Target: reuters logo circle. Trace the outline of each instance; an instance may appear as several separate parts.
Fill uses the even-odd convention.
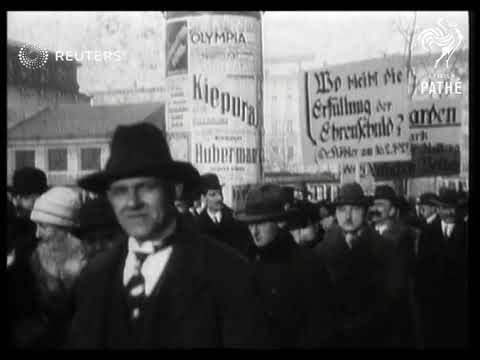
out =
[[[47,63],[48,57],[48,51],[36,45],[25,45],[20,48],[18,55],[19,60],[21,64],[27,68],[32,69],[38,69],[42,67]]]

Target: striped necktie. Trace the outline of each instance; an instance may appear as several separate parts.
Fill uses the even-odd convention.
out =
[[[128,297],[128,301],[130,318],[133,322],[137,322],[141,315],[142,307],[146,298],[145,289],[145,280],[141,272],[141,268],[144,261],[151,254],[139,252],[134,252],[136,262],[135,263],[133,276],[130,279],[126,286]]]

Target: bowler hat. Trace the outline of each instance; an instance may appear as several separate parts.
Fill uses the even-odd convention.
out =
[[[15,170],[13,177],[13,192],[18,195],[22,195],[41,194],[48,190],[46,174],[41,170],[37,168],[29,167],[25,167]]]
[[[248,192],[246,202],[245,209],[235,214],[236,219],[241,222],[252,223],[268,221],[279,221],[286,220],[292,215],[296,214],[296,210],[292,209],[285,209],[285,192],[280,185],[272,184],[264,184],[255,186]]]
[[[364,194],[362,187],[358,183],[354,182],[352,183],[346,183],[342,185],[339,191],[338,197],[334,203],[335,206],[348,205],[369,206],[370,202]]]
[[[399,206],[399,199],[396,194],[393,188],[387,185],[380,185],[375,188],[374,195],[373,199],[386,199],[391,201],[395,206]]]
[[[222,186],[217,175],[213,173],[206,173],[201,176],[201,185],[203,193],[205,193],[209,190],[221,190]]]
[[[438,197],[436,194],[429,192],[425,193],[423,193],[419,198],[417,205],[424,205],[437,206],[438,204]]]
[[[439,190],[439,194],[438,198],[433,201],[435,203],[439,206],[450,206],[454,207],[458,205],[458,195],[456,191],[457,190],[446,188],[442,188]]]
[[[78,185],[87,190],[97,193],[104,193],[113,181],[125,178],[143,176],[153,176],[179,182],[186,183],[194,182],[198,179],[192,165],[188,163],[173,160],[170,153],[167,142],[162,131],[152,124],[143,122],[132,125],[124,125],[118,126],[113,135],[110,148],[110,156],[104,170],[86,176],[78,180]]]

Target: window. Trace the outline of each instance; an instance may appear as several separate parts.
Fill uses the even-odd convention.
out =
[[[51,171],[67,171],[67,149],[63,148],[59,148],[57,149],[48,149],[48,170]]]
[[[35,151],[33,150],[17,150],[19,151],[15,151],[15,165],[18,170],[18,168],[27,167],[35,167]]]
[[[99,148],[84,148],[82,149],[81,150],[81,169],[82,171],[93,170],[98,170],[101,168],[100,159],[101,153],[101,149]]]

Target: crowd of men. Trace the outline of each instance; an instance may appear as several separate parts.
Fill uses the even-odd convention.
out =
[[[23,348],[374,348],[380,347],[424,349],[446,347],[465,347],[467,343],[467,196],[450,189],[441,189],[440,194],[425,193],[412,205],[387,185],[376,186],[374,197],[366,196],[358,183],[343,183],[334,202],[313,203],[305,197],[296,199],[293,188],[261,183],[249,190],[244,210],[235,212],[223,203],[222,183],[214,173],[200,175],[191,164],[173,160],[163,133],[152,124],[140,123],[117,128],[112,138],[110,156],[104,169],[78,180],[78,187],[48,186],[45,174],[39,168],[16,169],[8,198],[7,270],[8,286],[8,334],[10,347]]]

